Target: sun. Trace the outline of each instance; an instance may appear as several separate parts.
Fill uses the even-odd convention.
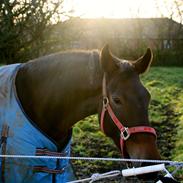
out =
[[[84,18],[102,18],[100,17],[109,18],[123,18],[144,17],[153,17],[157,16],[157,9],[156,4],[154,0],[69,0],[65,1],[65,6],[72,8],[74,11],[73,16],[78,16]]]

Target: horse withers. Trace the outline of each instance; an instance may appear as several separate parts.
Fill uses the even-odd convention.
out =
[[[113,139],[125,158],[150,159],[159,159],[160,157],[156,145],[156,133],[154,129],[150,127],[148,116],[148,108],[150,96],[147,90],[140,81],[139,75],[145,72],[150,66],[152,59],[152,54],[149,48],[144,56],[133,62],[120,59],[113,55],[106,45],[101,52],[95,50],[89,51],[74,51],[62,52],[38,58],[23,64],[18,64],[5,66],[0,69],[0,76],[1,80],[0,87],[0,129],[4,135],[4,126],[8,127],[8,133],[6,137],[2,136],[6,140],[3,144],[3,154],[39,155],[66,156],[70,156],[70,141],[72,133],[72,126],[80,120],[90,115],[98,113],[99,115],[101,127],[105,134]],[[4,182],[60,182],[68,182],[69,176],[67,167],[69,163],[68,160],[60,160],[54,159],[50,160],[38,158],[39,159],[2,159],[1,164],[1,177]]]

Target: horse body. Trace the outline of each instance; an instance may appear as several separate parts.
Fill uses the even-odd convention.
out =
[[[109,101],[112,108],[118,118],[125,126],[130,127],[144,125],[149,127],[148,112],[148,106],[150,98],[149,94],[140,81],[139,75],[147,70],[152,60],[152,55],[149,49],[145,55],[134,63],[120,59],[111,54],[108,47],[104,47],[101,53],[98,51],[85,51],[63,52],[39,58],[22,65],[19,69],[16,76],[15,81],[17,96],[20,102],[24,112],[41,131],[48,136],[51,141],[56,145],[57,151],[61,151],[68,143],[70,139],[71,130],[73,125],[83,118],[92,114],[99,113],[99,119],[102,109],[102,81],[104,73],[106,74],[106,90]],[[125,149],[126,153],[125,157],[145,159],[159,159],[160,157],[156,145],[156,139],[153,134],[145,133],[140,133],[132,134],[129,139],[125,141]],[[120,133],[108,114],[104,117],[104,130],[106,135],[112,138],[120,150]]]
[[[73,125],[78,121],[89,115],[97,113],[99,99],[101,92],[101,87],[102,73],[96,70],[96,68],[100,69],[99,64],[99,56],[98,52],[67,52],[65,53],[60,53],[51,55],[48,57],[43,57],[35,61],[30,62],[21,67],[17,75],[16,80],[17,93],[25,111],[30,117],[45,133],[56,141],[62,146],[64,140]],[[94,67],[92,71],[91,67],[92,63]]]

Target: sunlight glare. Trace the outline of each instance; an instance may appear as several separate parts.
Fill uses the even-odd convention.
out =
[[[157,11],[156,4],[154,0],[103,0],[67,0],[66,2],[67,6],[69,6],[73,8],[74,12],[74,16],[77,16],[85,18],[99,18],[103,17],[108,18],[123,18],[144,17],[153,17],[157,16]]]

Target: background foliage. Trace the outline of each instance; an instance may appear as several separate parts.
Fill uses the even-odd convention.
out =
[[[50,47],[50,42],[47,38],[50,33],[52,26],[50,26],[54,21],[59,20],[55,18],[60,15],[60,7],[63,1],[51,0],[1,0],[0,3],[0,58],[0,62],[8,64],[24,61],[34,58],[47,53],[47,49]]]
[[[124,38],[123,42],[120,37],[120,35],[114,39],[110,33],[102,29],[103,26],[106,26],[107,21],[101,22],[99,29],[95,30],[96,36],[95,41],[88,36],[86,36],[87,27],[79,24],[78,18],[70,18],[69,21],[62,21],[61,15],[66,14],[62,8],[64,0],[9,0],[11,1],[4,0],[0,0],[0,63],[4,63],[8,64],[20,62],[25,62],[36,57],[62,50],[80,48],[87,49],[91,47],[78,45],[79,40],[83,40],[83,45],[88,41],[92,41],[97,42],[98,36],[102,40],[103,44],[98,47],[93,47],[101,49],[105,42],[109,43],[113,51],[122,58],[126,58],[135,59],[142,55],[147,47],[151,47],[148,40],[143,38],[143,33],[144,27],[140,23],[136,28],[137,35],[142,37],[135,40],[132,39],[126,42]],[[161,49],[159,44],[153,49],[155,62],[153,64],[157,66],[183,66],[183,25],[181,24],[182,20],[182,3],[178,0],[174,0],[177,8],[177,13],[180,19],[180,23],[176,23],[171,19],[174,13],[171,13],[167,25],[161,25],[158,30],[159,40],[154,40],[154,42],[161,42],[166,38],[167,43],[173,41],[173,47]],[[176,31],[172,34],[171,29],[173,26]],[[94,34],[93,31],[89,34]]]

